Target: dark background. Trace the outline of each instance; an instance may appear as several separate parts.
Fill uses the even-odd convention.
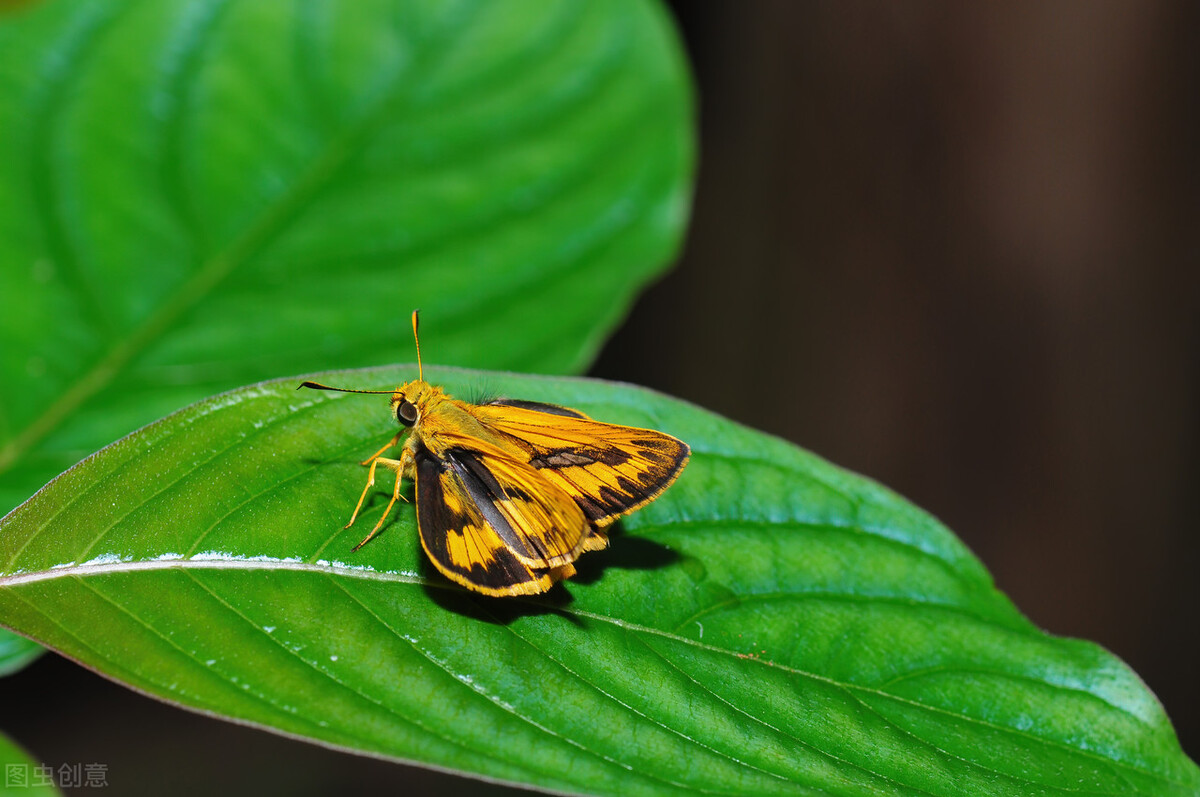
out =
[[[1200,756],[1200,689],[1196,679],[1200,556],[1192,510],[1200,474],[1200,278],[1197,274],[1200,39],[1200,5],[1180,1],[951,3],[680,2],[673,5],[697,75],[701,138],[700,168],[691,230],[678,267],[644,295],[592,373],[650,385],[786,438],[887,485],[941,518],[977,553],[1018,606],[1048,632],[1096,640],[1128,662],[1162,700],[1189,755]],[[2,683],[4,695],[36,694],[41,710],[6,729],[48,763],[108,761],[110,793],[305,793],[404,786],[407,793],[460,792],[464,782],[332,752],[190,714],[135,695],[52,656]]]
[[[1130,664],[1162,700],[1189,755],[1200,756],[1200,627],[1200,559],[1195,512],[1200,475],[1200,168],[1200,5],[1184,2],[1105,1],[972,3],[805,3],[788,0],[675,4],[699,84],[701,151],[698,187],[687,248],[677,268],[642,298],[594,372],[654,386],[780,436],[893,488],[947,523],[986,564],[998,584],[1033,621],[1051,633],[1096,640]]]

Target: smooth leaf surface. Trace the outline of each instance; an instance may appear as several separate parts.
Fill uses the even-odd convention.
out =
[[[121,435],[200,398],[273,375],[410,360],[409,311],[423,309],[427,352],[461,365],[559,373],[583,370],[643,283],[666,264],[678,246],[686,215],[693,155],[690,87],[679,43],[661,7],[651,0],[482,2],[193,0],[167,3],[57,0],[0,15],[0,385],[0,512],[9,510],[62,470]]]
[[[1092,643],[1047,637],[996,591],[981,564],[939,523],[880,486],[789,445],[684,403],[626,385],[429,368],[426,374],[464,398],[477,391],[564,403],[600,419],[664,429],[691,443],[694,456],[678,482],[657,501],[626,519],[610,550],[584,555],[578,577],[541,599],[486,599],[446,583],[422,558],[411,503],[365,549],[350,550],[387,504],[388,477],[378,484],[358,527],[341,529],[365,480],[359,461],[394,433],[383,397],[296,392],[297,380],[259,384],[209,399],[111,446],[60,477],[0,524],[0,615],[5,623],[139,690],[183,705],[337,746],[549,789],[604,794],[745,793],[996,795],[1200,794],[1200,771],[1181,751],[1160,704],[1127,666]],[[332,383],[386,388],[415,375],[406,368],[319,375]]]

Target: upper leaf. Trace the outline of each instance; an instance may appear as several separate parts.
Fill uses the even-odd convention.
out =
[[[154,3],[59,0],[16,11],[0,19],[0,409],[0,512],[11,508],[69,465],[119,436],[206,395],[275,374],[408,360],[407,314],[417,306],[425,312],[428,349],[457,364],[557,372],[581,371],[643,282],[663,267],[678,246],[686,214],[693,156],[689,83],[679,44],[661,8],[648,0],[578,3],[571,0],[283,2],[224,0]]]
[[[1036,629],[995,589],[983,567],[942,525],[883,488],[791,446],[688,405],[632,387],[584,380],[508,376],[427,367],[426,374],[462,398],[479,391],[574,406],[596,419],[661,429],[690,443],[693,458],[678,481],[654,503],[627,518],[609,550],[583,556],[578,576],[540,599],[491,599],[468,593],[442,579],[422,557],[410,504],[365,548],[352,554],[363,528],[342,529],[366,478],[359,461],[394,433],[384,397],[295,392],[298,380],[261,384],[215,397],[120,441],[60,477],[0,524],[0,617],[7,624],[139,690],[201,710],[339,746],[556,790],[607,794],[736,793],[999,795],[1200,795],[1200,770],[1182,753],[1159,703],[1126,665],[1093,644],[1050,637]],[[413,378],[412,368],[318,376],[336,385],[383,389]],[[360,523],[368,529],[388,502],[389,475],[372,492]]]

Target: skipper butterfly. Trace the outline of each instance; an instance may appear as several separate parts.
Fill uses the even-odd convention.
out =
[[[377,534],[398,498],[404,478],[415,481],[418,528],[422,546],[434,565],[450,580],[487,596],[539,594],[576,572],[573,564],[582,553],[608,547],[606,528],[619,518],[651,502],[677,478],[691,454],[684,442],[658,431],[598,422],[571,408],[531,401],[498,398],[478,405],[459,400],[423,380],[418,334],[418,313],[413,311],[412,322],[419,369],[418,378],[391,391],[341,389],[307,381],[299,387],[357,393],[391,393],[391,412],[403,428],[384,446],[361,464],[369,467],[366,486],[345,529],[353,525],[381,465],[397,474],[390,502],[374,528],[353,550],[357,550]],[[398,459],[383,455],[403,441]]]

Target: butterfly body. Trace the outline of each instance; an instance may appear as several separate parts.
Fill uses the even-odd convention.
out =
[[[540,593],[575,573],[574,563],[582,553],[607,547],[606,526],[647,503],[673,483],[691,453],[685,443],[661,432],[594,421],[578,411],[556,405],[502,398],[478,405],[452,398],[441,388],[418,379],[397,387],[391,398],[391,413],[404,428],[363,464],[370,468],[367,484],[347,528],[353,524],[381,465],[397,474],[391,502],[360,547],[378,532],[400,494],[403,479],[414,481],[421,545],[437,569],[454,582],[486,595],[505,596]],[[403,441],[398,459],[383,455]],[[309,387],[332,389],[315,383],[304,383]]]

